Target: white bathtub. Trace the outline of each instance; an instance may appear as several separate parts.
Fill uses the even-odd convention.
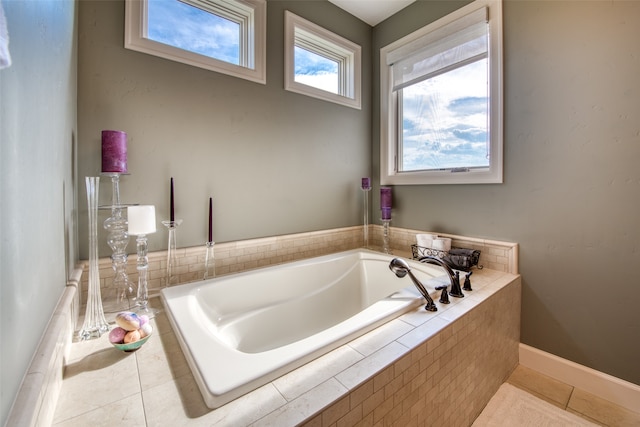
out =
[[[421,304],[423,300],[408,278],[398,278],[387,268],[393,256],[365,250],[354,250],[164,289],[161,294],[170,320],[206,403],[211,408],[216,408],[252,390],[257,388]],[[410,262],[413,273],[423,282],[442,274],[442,270],[432,265]]]

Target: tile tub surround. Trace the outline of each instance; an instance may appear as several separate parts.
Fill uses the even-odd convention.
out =
[[[38,349],[26,374],[7,420],[20,420],[20,425],[50,425],[62,383],[62,372],[68,360],[73,334],[82,323],[78,317],[84,312],[82,304],[86,298],[87,278],[87,265],[81,263],[70,278]],[[217,274],[221,275],[313,256],[360,247],[363,234],[363,226],[344,228],[227,243],[216,244]],[[482,250],[480,264],[498,271],[517,273],[517,244],[446,235],[454,238],[454,245]],[[182,282],[197,280],[201,277],[204,261],[203,247],[178,249]],[[411,257],[410,245],[415,243],[415,234],[426,232],[391,227],[391,241],[393,252],[399,256]],[[110,258],[102,258],[100,262],[100,275],[102,288],[113,285],[113,272]],[[165,269],[166,251],[151,253],[154,280],[160,280]],[[380,247],[382,242],[382,226],[370,225],[371,247]],[[128,273],[132,280],[137,280],[134,255],[129,257]]]
[[[520,304],[520,276],[484,269],[474,273],[474,291],[446,306],[439,304],[438,317],[419,309],[408,313],[252,392],[216,410],[211,410],[206,407],[164,312],[154,319],[155,335],[138,351],[126,354],[113,349],[106,338],[73,344],[54,420],[55,426],[81,426],[98,422],[102,425],[122,424],[156,426],[174,425],[245,426],[289,425],[330,426],[383,423],[387,425],[469,425],[516,366],[518,359]]]
[[[224,275],[277,264],[358,248],[362,246],[363,238],[363,226],[351,227],[215,244],[216,275]],[[451,238],[453,246],[481,250],[481,255],[479,264],[493,270],[518,274],[517,244],[483,239],[444,234],[438,235]],[[178,284],[201,280],[204,273],[205,244],[201,246],[176,249]],[[416,243],[415,235],[426,231],[414,230],[391,227],[390,232],[392,250],[397,256],[411,257],[411,245]],[[159,287],[164,276],[166,265],[166,251],[149,252],[149,287]],[[114,273],[109,256],[99,259],[100,278],[102,294],[106,296],[106,290],[113,287]],[[372,249],[382,248],[382,225],[370,225],[370,234]],[[128,256],[127,271],[130,280],[137,283],[136,257],[134,253]],[[86,295],[88,275],[88,263],[85,262],[82,278],[82,295]]]

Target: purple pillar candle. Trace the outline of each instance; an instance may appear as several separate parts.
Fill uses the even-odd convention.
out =
[[[102,173],[128,173],[127,162],[127,135],[124,131],[106,130],[102,130]]]
[[[365,190],[369,190],[371,189],[371,185],[370,178],[368,177],[363,177],[361,183],[362,189]]]
[[[382,213],[382,220],[391,220],[391,215],[392,201],[391,188],[389,187],[381,187],[380,192],[380,205]]]
[[[380,192],[380,205],[381,209],[385,209],[386,208],[390,209],[392,206],[392,202],[391,187],[381,187]]]

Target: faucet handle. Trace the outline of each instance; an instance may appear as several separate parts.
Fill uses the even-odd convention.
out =
[[[457,297],[460,298],[464,297],[464,295],[460,287],[460,272],[456,270],[455,275],[452,280],[451,290],[450,292],[451,296]]]
[[[471,286],[470,277],[472,274],[472,272],[468,272],[465,276],[464,285],[462,290],[471,291],[473,290]]]
[[[442,290],[441,296],[440,297],[439,302],[444,304],[448,304],[450,303],[447,290],[448,285],[443,285],[435,288],[437,290]]]

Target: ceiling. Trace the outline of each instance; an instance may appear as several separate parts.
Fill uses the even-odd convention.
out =
[[[416,0],[328,0],[332,3],[348,12],[372,26],[376,25],[387,18],[415,1]]]

